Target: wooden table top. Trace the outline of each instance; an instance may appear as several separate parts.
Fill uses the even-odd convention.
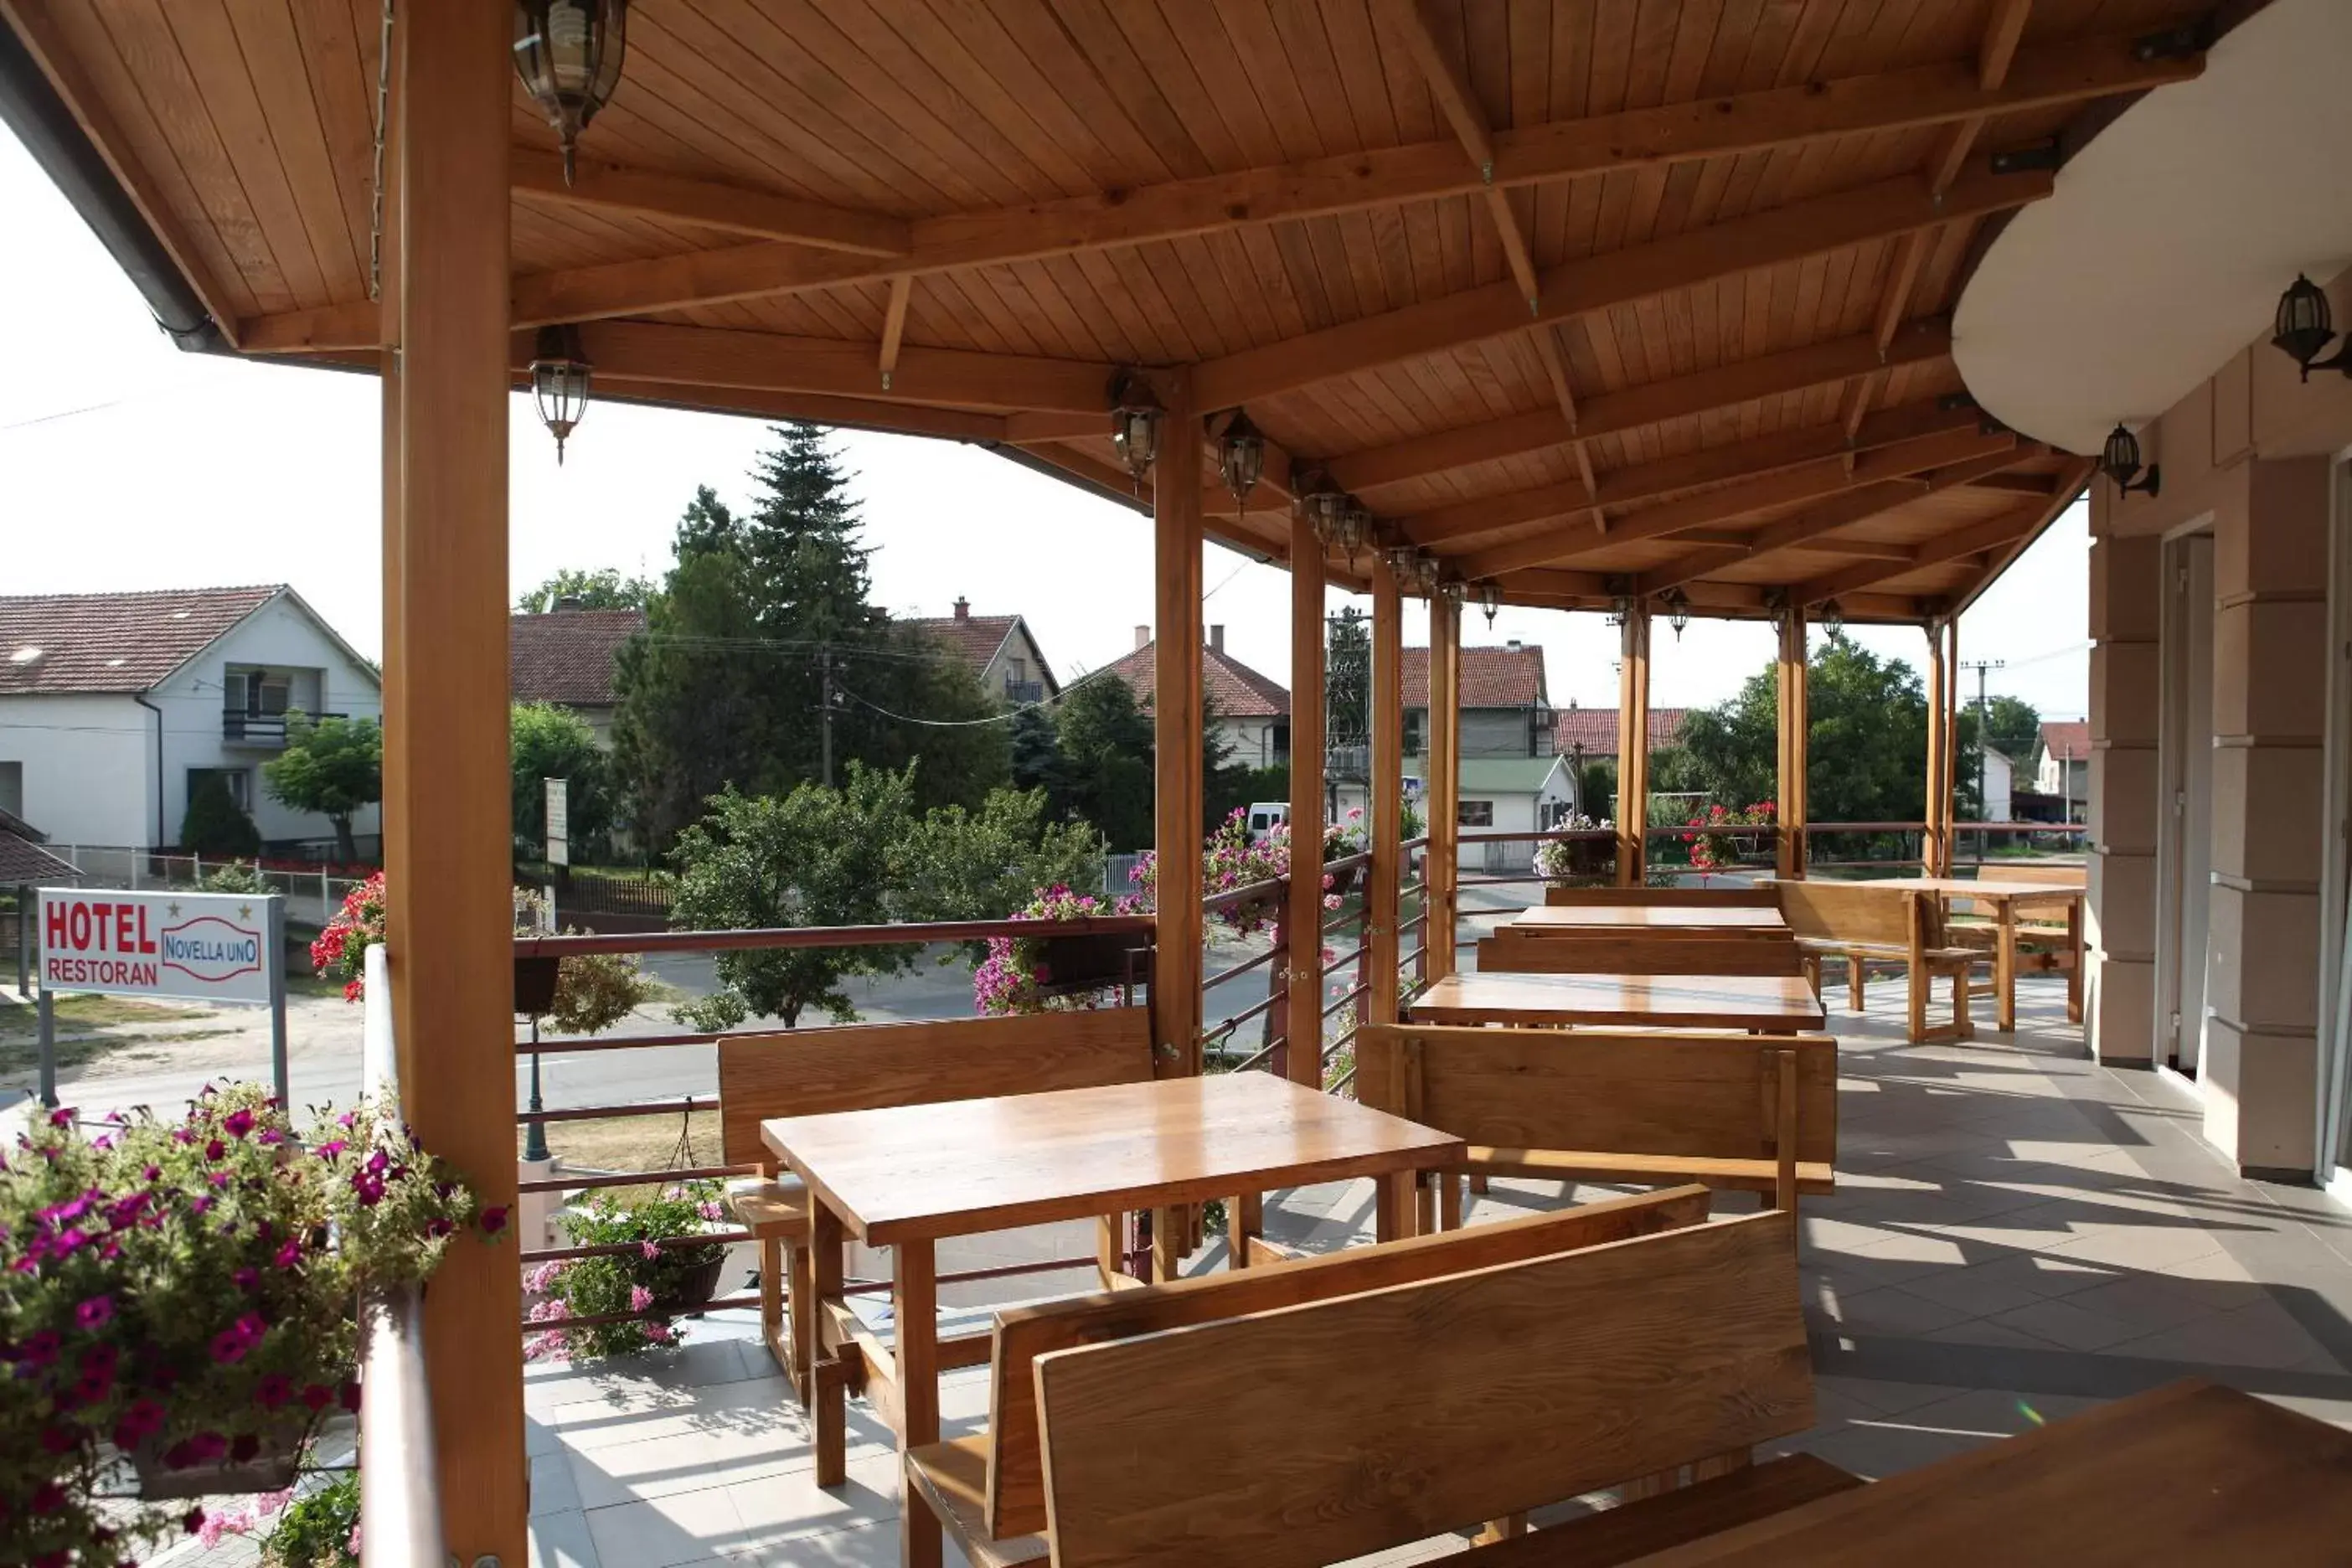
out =
[[[1410,1005],[1411,1016],[1417,1022],[1472,1024],[1584,1025],[1618,1024],[1693,1027],[1808,1029],[1822,1027],[1825,1014],[1802,976],[1659,975],[1632,976],[1600,973],[1474,973],[1449,976],[1437,982]]]
[[[2070,1568],[2131,1568],[2185,1561],[2282,1568],[2346,1562],[2352,1537],[2352,1433],[2231,1389],[2192,1379],[2117,1402],[2053,1425],[1640,1560],[1643,1568],[1803,1563],[1809,1568],[1860,1568],[1896,1562],[1916,1568],[2002,1563],[2066,1564]]]
[[[1701,936],[1738,935],[1751,932],[1785,935],[1790,928],[1778,909],[1659,905],[1581,905],[1578,906],[1537,906],[1523,910],[1497,927],[1498,933],[1538,935],[1556,931],[1610,930],[1639,931],[1647,935],[1668,937],[1685,933]]]
[[[1978,897],[1990,900],[2068,902],[2084,899],[2086,889],[2061,884],[2003,881],[1998,879],[1931,878],[1923,876],[1857,880],[1848,885],[1933,892],[1948,897]]]
[[[1192,1202],[1308,1183],[1446,1165],[1465,1155],[1464,1140],[1260,1071],[773,1120],[761,1123],[762,1139],[862,1240],[878,1246]]]

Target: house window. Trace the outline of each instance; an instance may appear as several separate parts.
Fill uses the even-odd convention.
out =
[[[192,799],[209,779],[216,777],[225,784],[230,799],[242,811],[250,814],[252,810],[252,773],[250,770],[237,769],[191,768],[186,771],[188,797]]]
[[[1422,755],[1424,751],[1425,710],[1414,709],[1407,710],[1404,716],[1403,751],[1406,755]]]
[[[1494,822],[1494,803],[1490,800],[1462,800],[1457,805],[1457,825],[1464,827],[1492,828]]]
[[[280,672],[233,668],[225,672],[225,708],[227,712],[253,715],[284,715],[290,704],[291,683],[289,676]]]
[[[23,763],[18,761],[0,761],[0,811],[23,819],[25,816],[23,790]]]
[[[1014,683],[1024,683],[1028,679],[1025,661],[1018,658],[1008,660],[1008,679]]]

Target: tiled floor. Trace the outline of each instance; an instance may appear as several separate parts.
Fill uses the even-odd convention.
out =
[[[1930,1461],[2194,1371],[2352,1426],[2352,1215],[2312,1191],[2240,1181],[2195,1135],[2199,1110],[2187,1089],[2147,1073],[2106,1073],[2084,1060],[2053,982],[2027,982],[2020,1034],[1957,1046],[1906,1047],[1900,1039],[1899,984],[1877,985],[1867,1015],[1832,1014],[1844,1047],[1839,1194],[1806,1205],[1804,1267],[1822,1424],[1787,1442],[1873,1478]],[[684,1352],[630,1366],[533,1368],[527,1391],[534,1491],[533,1564],[551,1568],[666,1568],[683,1563],[884,1564],[897,1562],[896,1489],[887,1434],[861,1405],[852,1404],[850,1485],[832,1493],[814,1486],[806,1428],[744,1322],[700,1325]],[[1270,1230],[1319,1248],[1370,1231],[1369,1189],[1337,1187],[1297,1194],[1268,1210]],[[985,1369],[953,1375],[943,1388],[943,1416],[952,1433],[984,1422]],[[1556,1187],[1498,1182],[1470,1217],[1559,1203]],[[1391,1562],[1444,1554],[1450,1540],[1391,1553]]]

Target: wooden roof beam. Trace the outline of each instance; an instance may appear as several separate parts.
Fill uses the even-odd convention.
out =
[[[1622,543],[1709,526],[1777,506],[1800,502],[1882,480],[1906,479],[1917,494],[1926,482],[1907,478],[1927,469],[2013,449],[2017,439],[2011,432],[1985,435],[1970,430],[1901,442],[1863,456],[1850,475],[1841,458],[1830,458],[1644,509],[1613,521],[1606,532],[1557,528],[1459,556],[1455,563],[1464,577],[1475,580],[1522,568],[1567,563]]]
[[[1034,410],[1091,414],[1107,429],[1111,365],[905,345],[899,349],[887,397],[879,384],[880,345],[876,342],[811,338],[656,323],[609,321],[582,328],[583,347],[597,376],[695,387],[808,393],[997,411]],[[527,363],[530,339],[518,335],[517,353]]]
[[[862,258],[784,241],[571,269],[518,280],[514,316],[519,325],[635,314],[881,279],[901,269],[918,273],[983,266],[1465,194],[1489,184],[1449,139],[1023,205],[914,220],[904,256]],[[2074,40],[2024,52],[1999,91],[1983,90],[1975,61],[1956,61],[1495,132],[1493,185],[1506,188],[1780,147],[1810,140],[1888,131],[2133,92],[2197,77],[2202,58],[2136,60],[2128,36]]]
[[[893,258],[906,256],[914,244],[909,221],[883,214],[835,207],[744,186],[633,168],[612,162],[580,158],[575,179],[567,184],[559,153],[519,145],[510,151],[512,185],[519,194],[554,203],[690,224],[860,256]]]
[[[1490,420],[1321,459],[1336,484],[1360,494],[1447,471],[1564,445],[1580,433],[1588,439],[1841,382],[1881,362],[1878,349],[1868,334],[1859,334],[1594,395],[1582,401],[1576,426],[1550,408]],[[1886,353],[1887,362],[1901,364],[1938,362],[1949,354],[1951,340],[1946,324],[1922,321],[1904,331]]]
[[[1944,407],[1937,402],[1925,402],[1874,416],[1854,437],[1833,425],[1800,427],[1612,470],[1601,475],[1596,500],[1603,506],[1620,507],[1649,501],[1678,490],[1749,479],[1852,451],[1868,451],[1921,437],[1979,430],[1984,416],[1973,407]],[[1576,481],[1459,502],[1399,520],[1410,540],[1425,546],[1541,519],[1561,516],[1587,503],[1592,495]]]
[[[2047,170],[1996,174],[1986,169],[1971,174],[1939,200],[1914,175],[1819,197],[1567,263],[1543,274],[1538,321],[1563,321],[1741,274],[1893,237],[1937,223],[2023,205],[2051,195],[2053,177]],[[1401,308],[1204,362],[1196,368],[1196,384],[1206,405],[1231,405],[1504,336],[1527,328],[1526,307],[1515,284],[1500,283]]]
[[[2032,530],[2006,546],[1994,550],[1979,575],[1952,595],[1952,614],[1958,615],[1965,611],[2080,497],[2097,467],[2095,458],[2080,458],[2069,461],[2048,489],[2037,523]]]
[[[1861,591],[1935,565],[1958,560],[2014,542],[2037,528],[2040,510],[2030,503],[2025,507],[1920,543],[1904,562],[1864,562],[1792,586],[1791,601],[1807,606],[1850,593]]]

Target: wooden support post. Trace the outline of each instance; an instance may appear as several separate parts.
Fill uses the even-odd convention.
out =
[[[1942,824],[1939,801],[1944,773],[1943,758],[1948,679],[1944,659],[1944,641],[1941,623],[1932,619],[1924,626],[1928,643],[1927,752],[1924,783],[1924,827],[1921,858],[1923,874],[1940,875]]]
[[[896,1327],[893,1348],[899,1410],[900,1563],[903,1568],[940,1568],[943,1559],[943,1534],[937,1513],[911,1496],[904,1459],[908,1451],[937,1442],[940,1434],[935,1244],[929,1237],[899,1243],[894,1249],[893,1306]]]
[[[1295,510],[1291,525],[1291,689],[1289,827],[1292,868],[1287,888],[1289,1077],[1294,1082],[1319,1088],[1322,1082],[1322,846],[1326,813],[1325,755],[1324,552],[1312,520],[1304,507]]]
[[[514,1210],[518,1181],[513,1120],[511,826],[507,651],[510,28],[504,12],[472,0],[414,0],[401,10],[394,77],[399,102],[398,367],[386,421],[399,445],[386,458],[394,538],[386,547],[387,715],[399,755],[387,768],[383,807],[387,879],[396,921],[389,952],[404,1109],[424,1143],[467,1175],[485,1209]],[[425,1331],[445,1534],[457,1559],[522,1563],[527,1552],[520,1270],[509,1246],[452,1247],[425,1300]]]
[[[1154,675],[1156,905],[1158,915],[1151,1000],[1157,1074],[1187,1077],[1200,1072],[1202,996],[1202,531],[1200,427],[1194,414],[1189,371],[1175,370],[1156,376],[1168,437],[1153,468],[1157,641]]]
[[[1364,895],[1367,916],[1368,990],[1360,1015],[1370,1024],[1391,1024],[1397,1022],[1401,946],[1402,863],[1401,848],[1402,812],[1402,596],[1395,578],[1382,557],[1373,564],[1369,716],[1370,863]]]
[[[1959,648],[1957,617],[1945,621],[1947,642],[1944,660],[1948,707],[1945,722],[1940,793],[1943,815],[1943,832],[1940,838],[1941,858],[1937,875],[1952,876],[1957,839],[1956,784],[1958,754],[1959,748],[1958,715],[1961,708]]]
[[[1428,752],[1424,795],[1428,828],[1424,905],[1428,918],[1423,932],[1429,960],[1424,973],[1432,983],[1454,973],[1459,871],[1459,657],[1460,605],[1443,595],[1433,595],[1430,603]]]
[[[1618,784],[1616,801],[1618,884],[1629,887],[1641,887],[1645,881],[1650,737],[1649,707],[1649,657],[1651,617],[1645,602],[1630,605],[1621,632]]]
[[[1776,873],[1781,878],[1802,878],[1805,865],[1806,771],[1808,763],[1807,657],[1807,626],[1802,608],[1792,605],[1781,613],[1777,666],[1778,728]]]

